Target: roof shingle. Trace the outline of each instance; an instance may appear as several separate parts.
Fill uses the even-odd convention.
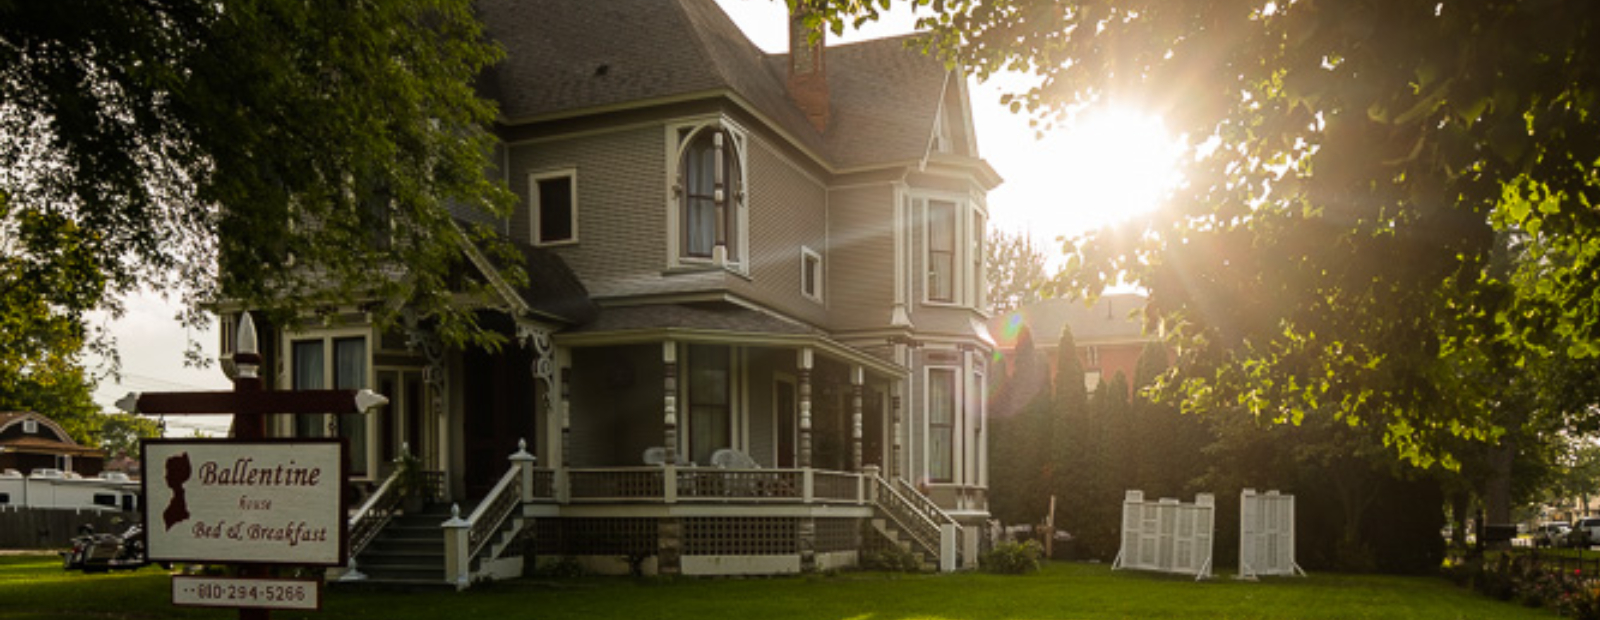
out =
[[[788,134],[838,168],[915,160],[925,155],[947,72],[941,62],[906,47],[907,36],[830,47],[825,50],[832,120],[824,133],[816,130],[790,98],[785,85],[787,55],[762,53],[712,0],[543,0],[533,3],[510,0],[483,0],[477,4],[489,34],[505,47],[507,57],[485,75],[484,92],[500,101],[502,119],[512,123],[543,116],[582,113],[612,106],[727,91],[737,95]]]

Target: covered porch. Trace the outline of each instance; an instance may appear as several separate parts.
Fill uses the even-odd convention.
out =
[[[909,372],[902,366],[839,343],[810,328],[748,309],[733,307],[672,305],[606,310],[594,325],[555,336],[561,387],[549,439],[560,439],[538,447],[542,463],[577,468],[618,468],[667,465],[759,469],[811,469],[858,472],[870,464],[892,478],[900,474],[904,439],[901,404]],[[649,320],[653,327],[632,326]]]

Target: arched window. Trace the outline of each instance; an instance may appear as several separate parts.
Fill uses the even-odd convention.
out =
[[[679,252],[682,257],[704,259],[717,259],[716,247],[725,247],[724,259],[737,263],[741,254],[739,243],[739,208],[743,200],[741,154],[734,136],[727,130],[715,127],[703,127],[684,133],[688,142],[681,150],[678,185],[681,199]]]

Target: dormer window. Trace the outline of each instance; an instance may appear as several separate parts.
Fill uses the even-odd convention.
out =
[[[675,133],[679,154],[675,162],[676,256],[683,263],[707,262],[718,265],[741,265],[744,249],[744,140],[741,134],[716,124],[678,128]]]

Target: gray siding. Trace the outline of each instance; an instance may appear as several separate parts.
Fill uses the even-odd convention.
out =
[[[665,225],[668,205],[666,191],[665,133],[661,125],[648,125],[629,129],[514,145],[511,150],[509,184],[520,200],[510,223],[512,237],[528,242],[531,228],[528,177],[530,173],[565,168],[577,169],[578,244],[551,247],[577,273],[593,296],[600,297],[681,289],[686,282],[677,279],[667,282],[662,276],[667,251]]]
[[[749,218],[751,252],[750,279],[732,278],[733,291],[770,307],[818,325],[825,325],[828,294],[824,291],[824,305],[805,298],[800,289],[801,245],[806,246],[824,256],[824,284],[832,274],[827,225],[827,193],[824,186],[783,157],[761,136],[752,134],[748,142]]]
[[[894,300],[894,191],[889,182],[834,190],[829,193],[830,207],[829,220],[831,245],[829,279],[831,323],[835,330],[853,330],[888,327]]]

